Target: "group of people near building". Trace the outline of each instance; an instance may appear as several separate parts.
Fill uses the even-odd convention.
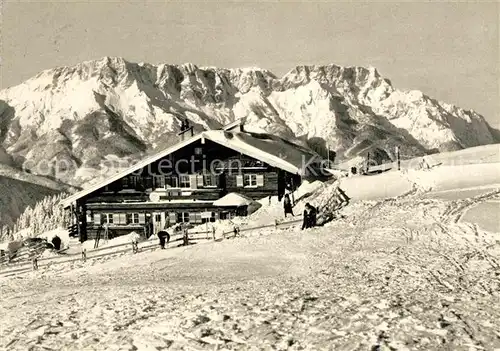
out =
[[[326,204],[322,206],[324,214],[322,214],[318,220],[319,211],[317,208],[309,203],[306,202],[303,213],[303,217],[302,230],[322,225],[332,220],[335,216],[334,211],[343,205],[348,204],[350,199],[341,188],[340,190],[337,182],[334,192],[332,203]],[[284,214],[286,218],[289,213],[294,218],[293,207],[295,206],[292,188],[287,185],[287,189],[283,197]],[[157,233],[159,241],[160,248],[165,250],[165,245],[170,241],[170,235],[166,230],[162,230]],[[153,222],[151,216],[144,227],[145,237],[149,238],[154,232]],[[183,228],[184,236],[184,244],[188,245],[187,228]],[[235,227],[234,232],[236,237],[239,233],[239,229]],[[330,206],[331,204],[334,209],[331,211],[329,210]],[[213,235],[215,239],[215,230],[213,227]],[[271,203],[271,196],[268,201]]]
[[[309,203],[306,203],[303,214],[303,221],[302,230],[316,226],[317,220],[317,209]],[[285,194],[283,200],[284,213],[285,219],[289,213],[292,217],[295,216],[293,212],[293,207],[294,205],[291,199],[289,194]]]

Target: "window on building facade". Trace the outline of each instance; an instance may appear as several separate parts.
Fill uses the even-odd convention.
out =
[[[244,186],[252,187],[256,187],[257,185],[257,175],[255,174],[245,174],[244,177]]]
[[[108,224],[112,224],[114,223],[113,218],[113,214],[107,213],[105,214],[103,214],[103,222]]]
[[[182,188],[190,188],[191,186],[190,177],[187,175],[180,175],[179,178],[179,187]]]
[[[217,185],[216,180],[216,176],[211,174],[205,174],[203,177],[203,182],[205,187],[216,187]]]
[[[178,178],[174,176],[166,176],[165,179],[165,183],[167,187],[171,187],[175,188],[179,187],[179,185]]]
[[[215,212],[211,212],[211,217],[209,218],[203,218],[201,219],[202,223],[213,222],[215,222]]]
[[[189,212],[178,212],[177,215],[177,223],[188,223],[189,221]]]
[[[195,155],[201,155],[202,153],[202,148],[200,147],[196,147],[194,150]]]
[[[132,188],[136,189],[140,181],[140,177],[136,175],[133,175],[129,176],[129,186]]]
[[[128,213],[126,216],[126,223],[124,224],[138,224],[139,222],[139,214],[137,213]]]
[[[154,179],[155,185],[154,183],[155,188],[165,188],[165,176],[161,175],[159,176],[155,176]]]

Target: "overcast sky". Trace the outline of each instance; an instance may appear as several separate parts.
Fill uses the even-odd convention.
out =
[[[155,63],[190,63],[223,67],[256,66],[269,69],[280,76],[299,64],[326,64],[374,66],[399,89],[418,89],[435,98],[476,110],[494,125],[500,125],[499,70],[499,6],[498,2],[480,3],[420,3],[390,2],[380,3],[286,2],[166,2],[134,2],[76,1],[65,3],[55,1],[23,3],[6,0],[2,6],[0,88],[15,85],[45,69],[108,56],[121,56],[131,61]]]

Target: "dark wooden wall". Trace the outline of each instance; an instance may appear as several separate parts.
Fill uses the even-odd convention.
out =
[[[278,194],[278,186],[279,178],[277,169],[251,157],[242,154],[207,140],[205,144],[198,142],[188,146],[145,167],[137,172],[124,183],[123,178],[112,183],[87,196],[83,202],[112,202],[135,201],[149,201],[149,194],[156,186],[155,176],[162,175],[178,177],[177,169],[170,169],[165,166],[174,165],[180,160],[189,160],[190,164],[180,163],[178,169],[180,173],[199,174],[216,172],[218,174],[225,172],[218,181],[218,186],[212,193],[193,190],[193,194],[189,196],[180,196],[170,195],[171,199],[181,198],[212,199],[219,198],[229,192],[239,192],[255,199]],[[261,174],[265,177],[263,187],[245,188],[236,186],[236,174],[250,174]],[[196,148],[202,148],[203,155],[194,155]],[[128,192],[120,192],[125,189]],[[238,166],[243,167],[238,170]]]
[[[134,173],[134,178],[127,177],[128,181],[124,182],[123,178],[112,183],[79,200],[79,204],[89,211],[92,219],[94,213],[152,213],[156,211],[173,212],[194,212],[213,211],[219,214],[228,209],[214,208],[209,204],[196,201],[213,201],[231,192],[237,192],[257,200],[265,197],[278,195],[284,193],[284,185],[292,179],[295,186],[300,185],[300,177],[268,165],[254,158],[242,154],[213,142],[206,140],[205,145],[198,141],[155,162]],[[192,189],[184,188],[191,195],[160,195],[160,202],[154,203],[149,200],[150,193],[155,187],[155,175],[179,176],[175,169],[166,167],[174,164],[180,160],[189,160],[188,164],[182,162],[178,168],[179,173],[184,174],[222,173],[215,188]],[[255,174],[263,177],[263,185],[258,187],[238,186],[237,181],[237,175]],[[134,231],[142,232],[145,222],[138,225],[131,225],[110,227],[110,235],[122,235]],[[87,228],[87,234],[89,238],[95,237],[99,225],[89,221]],[[179,199],[190,199],[195,201],[186,203],[175,203]],[[196,155],[195,148],[202,148],[202,154]]]

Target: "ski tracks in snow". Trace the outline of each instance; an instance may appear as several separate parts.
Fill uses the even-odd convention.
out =
[[[348,215],[323,227],[301,231],[296,229],[276,230],[266,236],[241,238],[187,248],[170,257],[164,252],[143,253],[133,256],[138,265],[128,264],[122,256],[123,265],[96,264],[88,271],[11,279],[1,302],[0,346],[10,350],[42,349],[139,350],[289,349],[340,350],[364,349],[489,350],[500,347],[500,333],[497,326],[500,315],[500,271],[498,247],[494,237],[474,226],[459,221],[461,214],[476,203],[498,196],[498,191],[470,199],[451,202],[421,198],[417,190],[403,196],[382,201],[352,204],[345,209]]]

